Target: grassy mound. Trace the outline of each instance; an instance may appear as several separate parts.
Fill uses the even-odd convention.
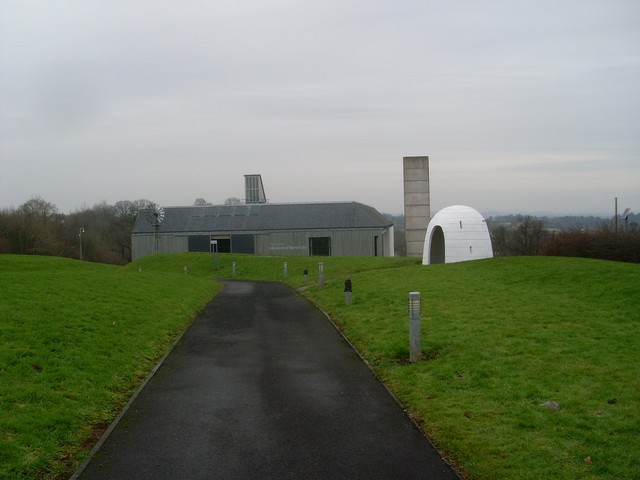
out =
[[[345,306],[340,282],[309,292],[309,296],[327,311],[442,450],[469,476],[476,479],[510,478],[527,479],[625,479],[640,478],[640,369],[640,266],[595,260],[542,257],[521,257],[353,274],[353,305]],[[409,291],[421,291],[423,300],[422,329],[423,361],[409,364],[407,296]],[[559,411],[544,405],[548,402],[559,404]]]
[[[137,270],[50,257],[0,255],[0,478],[52,478],[66,476],[76,463],[84,444],[92,441],[115,416],[137,386],[199,310],[213,295],[219,285],[209,280],[191,276],[141,272]]]
[[[124,267],[126,269],[170,273],[184,273],[186,267],[188,275],[195,275],[204,277],[213,276],[218,278],[281,281],[295,287],[308,286],[318,283],[319,263],[323,263],[326,281],[337,280],[359,272],[420,265],[421,259],[401,257],[353,257],[265,256],[234,254],[220,254],[216,257],[205,253],[181,253],[179,254],[164,254],[145,257]],[[308,270],[308,281],[304,276],[304,270]],[[287,266],[287,275],[285,279],[285,262]],[[235,262],[235,276],[233,276],[233,266]]]
[[[178,254],[147,257],[122,268],[54,258],[0,256],[0,479],[66,476],[82,455],[83,442],[91,441],[92,428],[110,421],[149,370],[219,286],[211,278],[233,278],[246,279],[282,281],[294,287],[305,287],[304,294],[329,314],[440,448],[470,479],[516,478],[521,479],[640,479],[640,375],[640,265],[604,261],[545,257],[501,258],[447,265],[422,266],[415,258],[266,257],[241,255]],[[423,361],[409,364],[407,298],[410,290],[423,293],[422,332]],[[345,306],[343,288],[347,277],[353,282],[353,304]],[[324,288],[318,288],[318,262],[324,262]]]

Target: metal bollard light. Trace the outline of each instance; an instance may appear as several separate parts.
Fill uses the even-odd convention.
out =
[[[319,270],[319,286],[322,287],[324,286],[324,264],[323,262],[319,262],[318,264]]]
[[[285,279],[287,279],[288,275],[288,264],[289,263],[285,262],[283,264],[283,274]]]
[[[303,274],[305,283],[306,282],[308,282],[308,269],[304,269]]]
[[[409,322],[410,344],[410,361],[413,362],[419,361],[421,357],[420,332],[421,301],[420,292],[419,292],[409,292]]]
[[[350,279],[347,279],[344,284],[345,300],[345,305],[351,305],[352,301],[352,283]]]
[[[234,262],[236,261],[232,262],[232,278],[235,278],[236,276],[236,262]]]

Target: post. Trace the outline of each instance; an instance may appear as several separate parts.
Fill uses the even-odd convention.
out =
[[[80,259],[82,262],[83,258],[83,234],[85,231],[84,227],[81,227],[79,230],[79,241],[80,251],[79,249],[80,255]]]
[[[236,262],[234,262],[236,261],[232,262],[232,278],[235,278],[236,276]]]
[[[351,305],[352,301],[352,283],[350,279],[346,279],[344,286],[345,298],[345,305]]]
[[[213,269],[216,271],[218,270],[218,249],[217,240],[210,240],[210,241],[212,256]]]
[[[284,262],[283,265],[283,271],[284,279],[287,279],[288,273],[288,266],[287,262]]]
[[[318,264],[319,272],[319,286],[322,287],[323,287],[324,283],[324,264],[323,262],[319,262]]]
[[[304,269],[303,274],[304,279],[305,283],[308,282],[308,269]]]
[[[159,218],[159,211],[158,213],[157,211],[153,213],[155,217],[154,228],[155,250],[155,254],[159,254],[159,229],[160,225]]]
[[[419,361],[421,357],[420,332],[421,301],[420,292],[419,292],[409,292],[409,320],[410,342],[410,361],[413,362]]]

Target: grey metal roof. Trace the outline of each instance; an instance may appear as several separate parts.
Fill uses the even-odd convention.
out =
[[[333,203],[259,204],[229,206],[225,205],[207,206],[164,207],[165,216],[158,231],[165,233],[192,232],[228,232],[294,230],[362,228],[387,228],[393,223],[372,207],[355,202],[331,202]],[[140,214],[134,226],[133,234],[152,233],[154,228],[145,215]]]

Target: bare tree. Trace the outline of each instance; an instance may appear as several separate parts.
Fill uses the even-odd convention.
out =
[[[511,237],[510,248],[514,255],[537,255],[541,253],[541,250],[547,238],[547,233],[544,229],[542,221],[530,216],[524,216],[520,224],[515,229]]]
[[[18,213],[43,220],[46,220],[58,212],[57,206],[45,200],[38,196],[32,198],[23,204],[18,209]]]
[[[118,201],[112,208],[114,214],[112,240],[113,245],[124,262],[130,262],[132,257],[131,248],[131,234],[137,218],[141,211],[148,208],[154,203],[149,200],[143,199],[131,201]]]
[[[65,217],[59,214],[56,206],[44,200],[40,197],[34,197],[20,206],[12,216],[13,232],[13,249],[15,253],[54,255],[61,255],[60,232]]]
[[[121,201],[112,206],[104,202],[66,215],[59,213],[57,207],[39,197],[34,197],[16,209],[8,209],[0,211],[0,253],[38,254],[79,258],[81,249],[83,259],[97,262],[120,264],[131,261],[131,233],[139,212],[153,203],[148,200]]]
[[[499,225],[493,229],[491,233],[491,238],[494,256],[502,256],[509,255],[509,245],[510,239],[512,232],[504,225]]]
[[[194,204],[196,206],[203,206],[212,205],[203,198],[200,197],[195,199]]]

